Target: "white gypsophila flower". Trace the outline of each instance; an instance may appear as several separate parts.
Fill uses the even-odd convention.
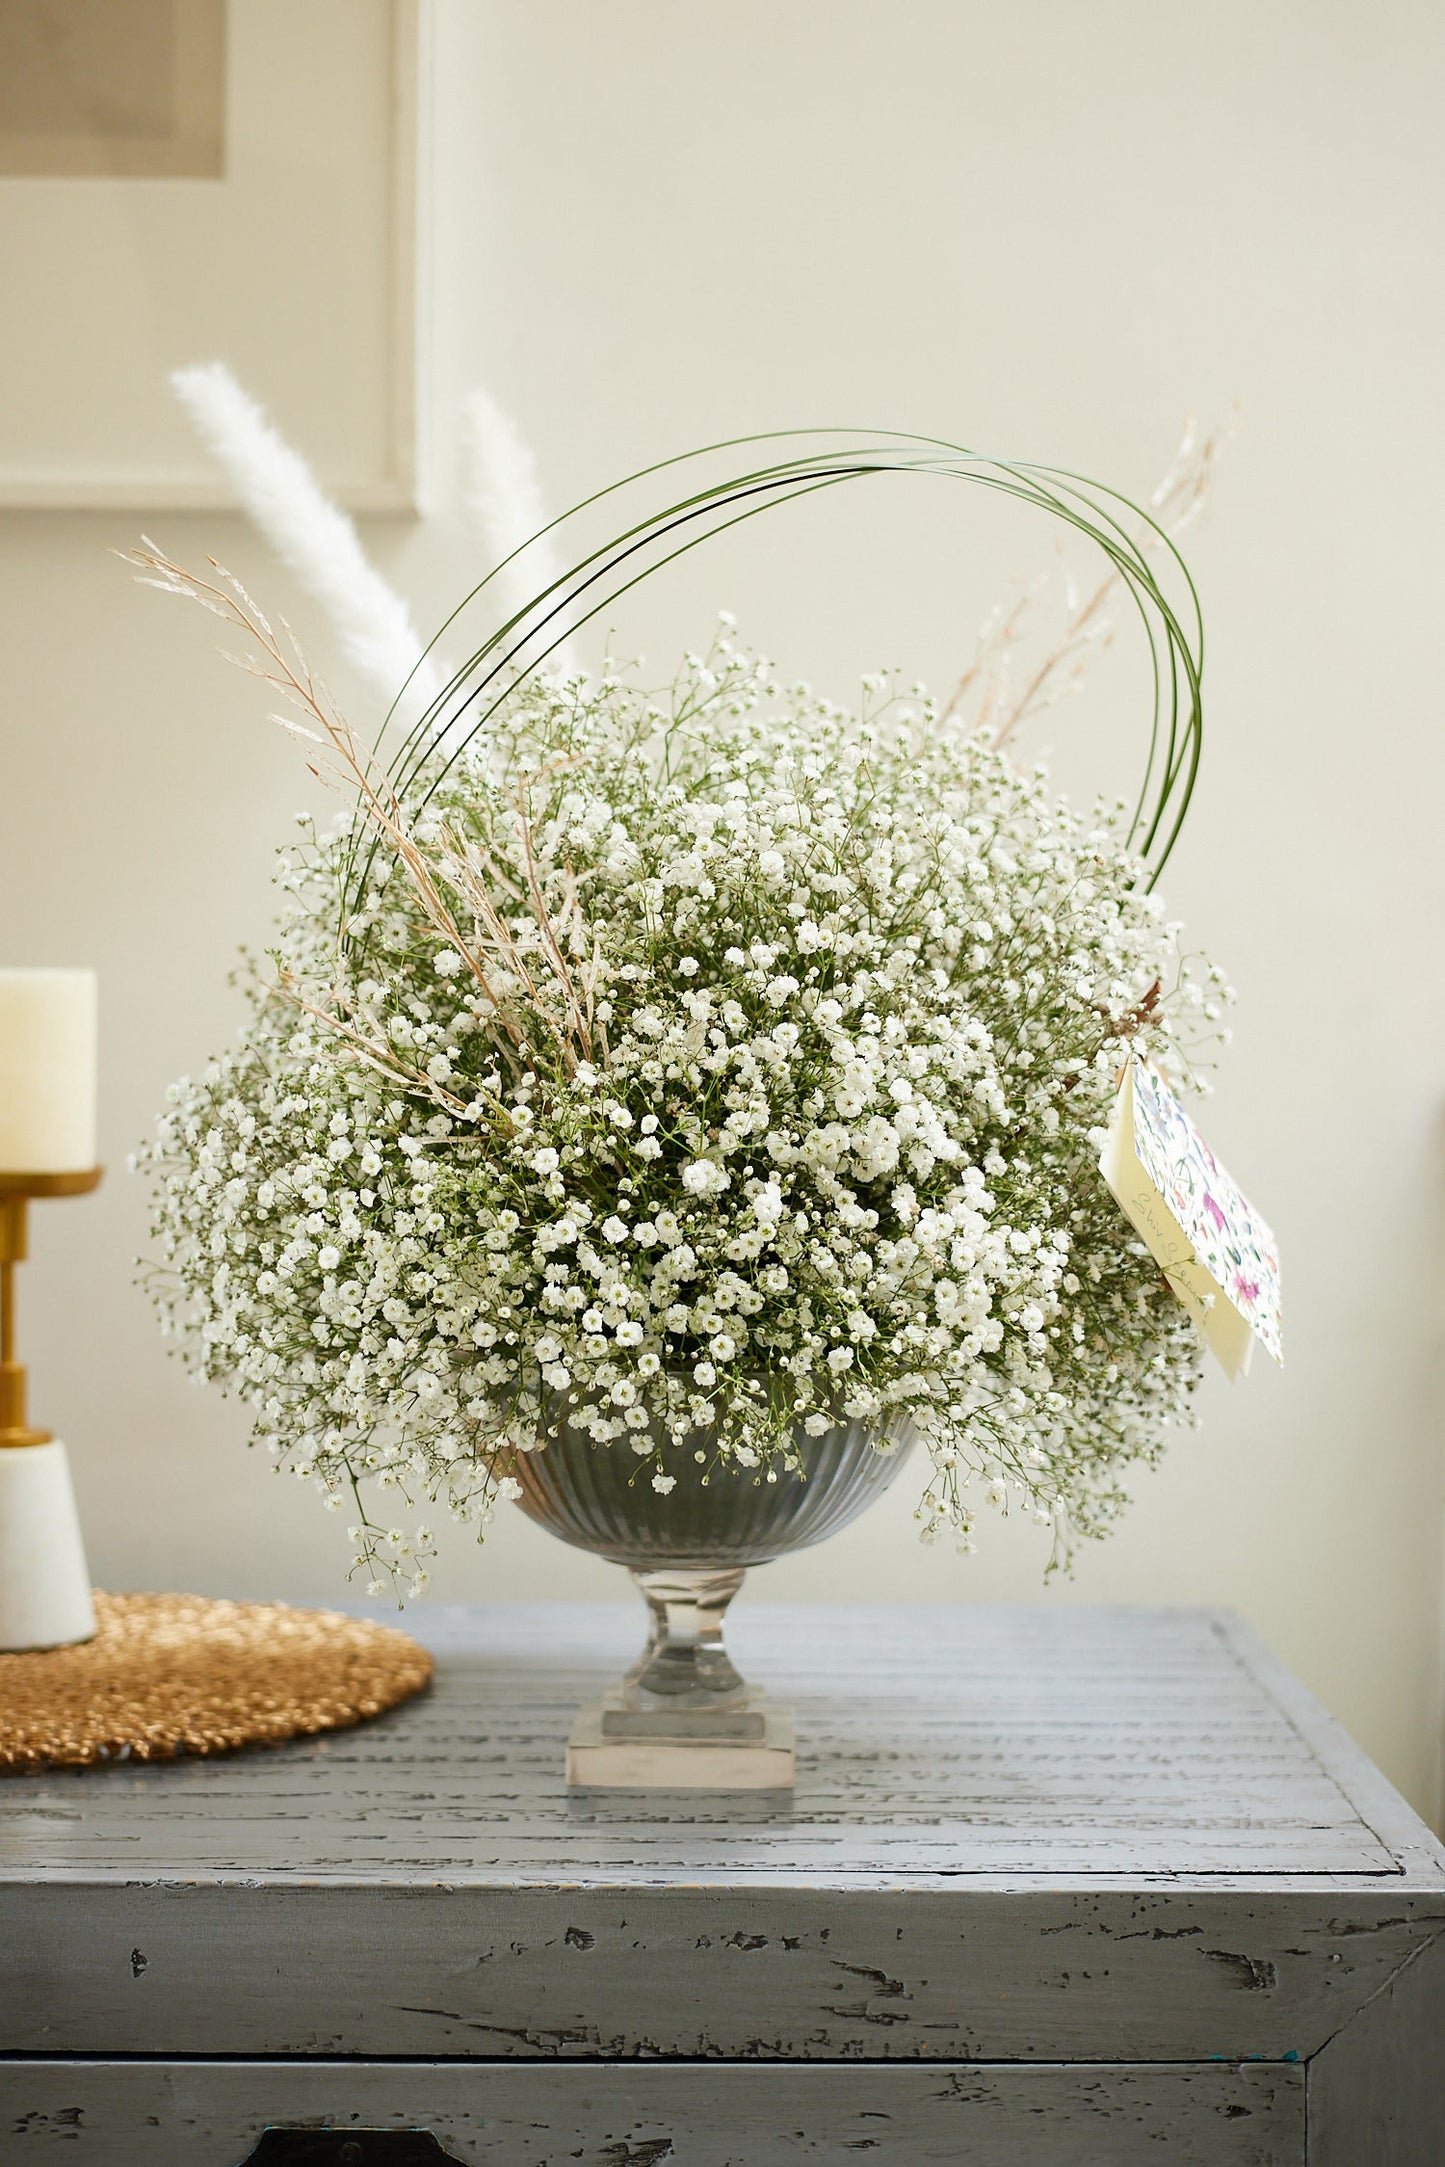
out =
[[[971,1543],[977,1495],[1042,1516],[1062,1553],[1118,1516],[1129,1463],[1154,1461],[1167,1426],[1188,1421],[1199,1361],[1193,1328],[1104,1187],[1095,1165],[1119,1066],[1131,1044],[1190,1074],[1190,1030],[1227,995],[1215,971],[1184,962],[1110,808],[1077,814],[979,740],[941,726],[929,701],[873,687],[859,715],[779,684],[725,633],[659,697],[622,678],[523,683],[485,737],[417,776],[411,845],[452,916],[445,939],[401,856],[373,852],[361,890],[350,818],[285,857],[275,977],[251,970],[252,1016],[229,1054],[175,1087],[145,1160],[154,1181],[160,1311],[196,1371],[241,1393],[267,1450],[328,1495],[430,1500],[481,1528],[560,1408],[592,1441],[665,1464],[710,1424],[719,1469],[770,1470],[840,1421],[868,1421],[885,1447],[909,1421],[931,1455],[920,1532]],[[423,1546],[367,1515],[356,1541],[370,1573],[418,1585]]]

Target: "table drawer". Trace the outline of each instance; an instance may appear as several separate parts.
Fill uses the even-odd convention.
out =
[[[255,2154],[260,2167],[407,2167],[453,2159],[465,2167],[773,2167],[773,2163],[938,2167],[1143,2167],[1303,2167],[1304,2070],[1288,2064],[747,2064],[632,2062],[618,2065],[301,2061],[50,2061],[0,2061],[0,2157],[17,2167],[239,2167]],[[267,2128],[332,2132],[332,2144],[285,2142]],[[396,2137],[409,2129],[433,2134],[440,2150]]]

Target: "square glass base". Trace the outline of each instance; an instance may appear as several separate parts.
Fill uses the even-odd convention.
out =
[[[609,1694],[580,1708],[568,1742],[565,1777],[570,1787],[643,1790],[782,1791],[794,1788],[796,1767],[793,1711],[762,1702],[731,1710],[643,1709],[628,1706],[621,1694]]]

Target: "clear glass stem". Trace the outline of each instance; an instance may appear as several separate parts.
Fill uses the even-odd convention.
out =
[[[673,1707],[700,1709],[729,1707],[746,1699],[747,1687],[722,1645],[725,1611],[744,1580],[745,1567],[634,1570],[632,1575],[651,1612],[649,1642],[627,1676],[624,1689],[630,1701],[657,1695]]]

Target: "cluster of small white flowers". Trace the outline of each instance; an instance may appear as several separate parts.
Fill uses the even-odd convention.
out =
[[[465,932],[474,926],[457,854],[483,872],[508,938],[486,967],[439,938],[400,859],[378,855],[359,894],[357,830],[347,821],[282,863],[287,901],[272,978],[253,972],[254,1015],[233,1052],[175,1088],[145,1158],[155,1178],[160,1308],[199,1374],[239,1389],[269,1450],[338,1505],[373,1484],[483,1525],[516,1483],[509,1470],[562,1410],[602,1448],[630,1448],[665,1495],[668,1458],[699,1444],[756,1480],[840,1419],[873,1420],[883,1443],[911,1423],[932,1454],[921,1533],[971,1546],[976,1500],[1030,1510],[1067,1540],[1104,1529],[1122,1505],[1121,1469],[1157,1456],[1164,1427],[1187,1418],[1198,1366],[1195,1333],[1101,1182],[1095,1161],[1126,1044],[1187,1067],[1182,1035],[1228,998],[1215,972],[1187,966],[1108,810],[1081,818],[979,741],[942,727],[928,698],[870,679],[859,715],[777,682],[725,630],[655,703],[614,671],[592,686],[524,683],[483,745],[421,778],[410,798],[413,839]],[[428,1542],[361,1513],[353,1534],[372,1575],[424,1585]]]

